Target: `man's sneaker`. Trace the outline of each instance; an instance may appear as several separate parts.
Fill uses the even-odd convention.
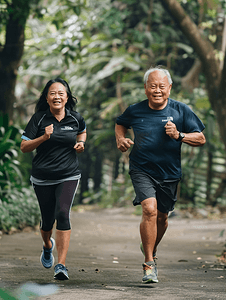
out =
[[[62,264],[57,264],[54,268],[54,279],[61,280],[68,280],[69,278],[68,274],[67,270],[68,271],[66,267]]]
[[[54,257],[52,253],[53,250],[55,246],[55,240],[52,238],[50,238],[50,239],[52,243],[52,247],[49,249],[48,249],[43,246],[43,251],[41,255],[40,260],[42,264],[45,268],[51,268],[53,266],[54,262]]]
[[[157,265],[157,261],[158,257],[157,259],[157,254],[155,251],[153,254],[153,259],[156,265]],[[144,256],[145,256],[144,250],[142,242],[140,244],[140,249]]]
[[[144,263],[143,266],[144,275],[142,279],[142,282],[145,283],[158,283],[157,274],[157,270],[156,266],[154,262],[146,262],[148,263]]]

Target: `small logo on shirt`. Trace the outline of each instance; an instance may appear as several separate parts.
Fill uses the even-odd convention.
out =
[[[73,128],[69,126],[65,126],[60,128],[62,129],[60,130],[73,130]]]
[[[163,119],[162,122],[164,122],[173,121],[173,117],[169,116],[171,117],[167,117],[167,119]]]

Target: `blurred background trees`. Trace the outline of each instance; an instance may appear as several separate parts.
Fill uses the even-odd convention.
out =
[[[8,114],[12,125],[24,128],[34,111],[35,103],[46,82],[51,78],[59,76],[68,81],[74,94],[79,99],[77,109],[84,117],[87,123],[88,139],[85,152],[79,156],[82,173],[82,179],[79,193],[75,200],[76,203],[102,203],[102,205],[130,205],[134,195],[128,175],[128,154],[121,154],[116,148],[114,133],[115,118],[129,105],[145,99],[143,84],[143,74],[151,66],[162,65],[170,70],[173,80],[172,98],[189,104],[206,125],[205,134],[208,140],[204,148],[193,148],[183,145],[183,176],[179,191],[179,207],[202,207],[206,205],[224,207],[226,203],[225,185],[226,179],[225,165],[226,125],[226,79],[225,48],[226,42],[225,1],[187,0],[180,1],[132,0],[113,1],[107,0],[35,0],[31,1],[19,0],[1,0],[0,9],[0,83],[1,87],[0,110]],[[11,147],[18,152],[18,174],[21,173],[23,185],[29,187],[29,176],[32,154],[26,154],[22,156],[16,145]],[[1,187],[4,191],[16,181],[11,179],[10,184]],[[10,150],[6,148],[5,153],[9,155]],[[12,140],[19,139],[17,134]]]

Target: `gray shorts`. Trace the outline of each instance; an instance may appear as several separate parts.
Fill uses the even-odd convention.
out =
[[[180,179],[174,180],[168,180],[158,181],[148,174],[144,172],[137,170],[130,170],[129,173],[135,190],[136,196],[133,202],[133,206],[140,205],[143,200],[154,197],[157,201],[157,209],[163,213],[167,213],[174,210],[174,207],[177,200],[177,187]]]

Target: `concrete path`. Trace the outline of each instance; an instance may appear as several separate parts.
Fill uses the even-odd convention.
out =
[[[37,283],[41,285],[52,284],[59,286],[58,291],[52,295],[40,297],[37,299],[60,300],[81,300],[85,299],[100,300],[114,299],[125,300],[150,299],[156,300],[167,299],[171,300],[178,299],[226,299],[226,268],[218,263],[216,256],[222,252],[226,238],[219,238],[220,232],[226,228],[226,220],[211,221],[207,220],[181,219],[174,217],[169,219],[169,228],[158,250],[158,260],[159,284],[141,284],[143,256],[139,248],[140,239],[139,234],[139,228],[140,216],[133,215],[131,209],[121,209],[114,209],[72,212],[71,216],[73,229],[67,260],[70,280],[66,281],[54,281],[53,276],[53,269],[47,270],[42,267],[39,261],[42,247],[42,242],[39,232],[19,233],[11,235],[3,235],[0,241],[0,288],[4,288],[12,291],[19,286],[27,282]],[[56,250],[53,251],[56,258]]]

